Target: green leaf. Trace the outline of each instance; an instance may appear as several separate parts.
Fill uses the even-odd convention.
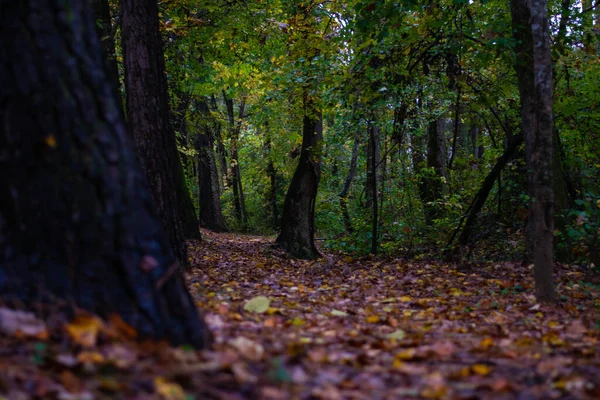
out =
[[[392,339],[401,340],[406,336],[406,332],[401,329],[399,329],[394,332],[391,333],[386,336],[388,339]]]
[[[270,301],[267,297],[263,296],[257,296],[247,302],[244,307],[245,311],[257,313],[263,313],[267,311],[270,305]]]
[[[331,315],[336,316],[338,316],[343,317],[349,315],[345,312],[341,311],[335,309],[331,311]]]

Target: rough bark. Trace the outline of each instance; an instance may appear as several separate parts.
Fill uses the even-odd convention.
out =
[[[222,211],[220,199],[220,189],[213,148],[213,130],[216,123],[210,115],[210,111],[207,102],[203,100],[198,102],[198,112],[203,115],[203,128],[197,138],[196,146],[198,153],[198,177],[199,199],[199,220],[200,226],[216,232],[226,231],[226,226]]]
[[[522,128],[525,138],[527,159],[529,191],[532,197],[529,214],[529,236],[533,238],[533,250],[534,272],[536,287],[536,298],[540,301],[551,301],[555,298],[553,278],[553,249],[554,211],[552,183],[553,138],[552,93],[552,65],[550,55],[550,43],[546,0],[511,0],[511,11],[515,38],[517,42],[517,60],[515,68],[519,82]]]
[[[187,265],[187,253],[185,238],[191,236],[197,236],[196,232],[187,232],[181,218],[192,213],[183,211],[192,203],[188,201],[184,176],[176,146],[176,139],[169,117],[169,107],[164,57],[159,29],[157,2],[152,0],[121,0],[122,20],[121,24],[124,61],[127,115],[129,131],[134,139],[157,210],[168,236],[175,255],[183,265]]]
[[[314,222],[316,197],[320,178],[320,150],[323,132],[322,113],[309,106],[305,106],[305,114],[303,118],[303,138],[300,159],[285,197],[281,220],[281,231],[276,242],[293,256],[305,259],[314,259],[321,256],[314,244]]]
[[[199,316],[186,287],[158,218],[139,163],[102,63],[100,44],[88,3],[76,0],[23,0],[0,2],[0,161],[0,292],[5,303],[26,305],[43,313],[62,310],[70,314],[74,305],[106,317],[117,313],[144,337],[169,340],[173,344],[190,344],[200,348],[209,344],[209,333]]]

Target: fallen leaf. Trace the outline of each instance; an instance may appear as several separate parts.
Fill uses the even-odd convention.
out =
[[[260,361],[263,357],[264,353],[264,349],[262,345],[251,340],[245,337],[240,336],[231,341],[230,344],[245,358],[251,361]]]
[[[265,313],[269,308],[270,304],[270,300],[265,296],[257,296],[247,302],[244,306],[244,310],[249,312],[260,313]]]
[[[72,322],[66,325],[66,331],[74,342],[84,347],[92,347],[96,345],[98,333],[104,326],[103,322],[98,317],[81,315],[76,317]]]
[[[155,390],[160,397],[165,400],[186,400],[186,394],[179,384],[168,382],[165,378],[161,377],[156,377],[154,380],[154,384]]]

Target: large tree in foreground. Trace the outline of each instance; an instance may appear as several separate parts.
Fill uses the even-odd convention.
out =
[[[193,204],[189,195],[177,149],[175,132],[170,122],[170,117],[164,56],[159,28],[157,0],[121,0],[121,20],[122,44],[124,56],[124,76],[128,127],[134,139],[158,213],[161,219],[176,257],[181,263],[187,264],[187,253],[184,238],[200,238],[199,232]]]
[[[521,126],[525,138],[529,193],[532,198],[529,210],[528,233],[529,240],[533,245],[533,253],[536,298],[541,301],[552,301],[555,297],[553,279],[553,249],[554,211],[552,181],[553,129],[552,98],[552,68],[550,52],[550,42],[547,12],[547,2],[543,0],[511,0],[511,9],[514,37],[516,41],[516,57],[515,69],[518,78],[521,106]]]
[[[143,336],[158,339],[165,338],[174,344],[190,344],[200,348],[209,344],[209,333],[201,319],[187,290],[159,221],[153,210],[151,198],[103,65],[101,49],[88,2],[77,0],[1,0],[0,5],[0,158],[0,294],[4,303],[26,304],[37,310],[69,309],[77,306],[105,316],[117,313]]]

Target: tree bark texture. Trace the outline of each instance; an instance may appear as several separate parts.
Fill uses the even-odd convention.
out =
[[[183,265],[187,265],[187,251],[185,241],[186,236],[198,236],[193,232],[186,232],[181,217],[192,214],[184,211],[186,207],[193,204],[185,198],[189,196],[176,146],[175,134],[170,122],[167,86],[164,57],[159,29],[157,1],[153,0],[121,0],[122,22],[122,44],[124,56],[126,99],[126,103],[129,131],[134,139],[157,210],[165,228],[175,255]]]
[[[0,161],[0,293],[7,304],[26,304],[42,313],[60,310],[70,313],[73,306],[84,308],[105,317],[117,313],[144,337],[169,340],[173,344],[190,344],[200,348],[209,344],[209,333],[202,321],[189,294],[159,220],[153,209],[153,202],[105,70],[93,16],[88,3],[76,0],[16,0],[0,2]]]
[[[534,273],[536,285],[536,298],[540,301],[551,301],[555,298],[553,278],[553,253],[554,205],[552,184],[553,135],[552,96],[552,65],[550,55],[550,43],[546,0],[511,0],[511,11],[513,22],[513,29],[516,41],[517,59],[515,66],[520,90],[522,128],[525,138],[527,159],[529,191],[532,197],[529,214],[529,234],[533,239],[533,251]]]
[[[316,198],[320,176],[320,150],[322,143],[323,130],[322,115],[320,111],[316,111],[313,107],[305,106],[306,111],[303,120],[303,138],[300,159],[285,197],[281,220],[281,231],[276,242],[293,256],[305,259],[315,259],[321,256],[314,244],[314,223]]]

